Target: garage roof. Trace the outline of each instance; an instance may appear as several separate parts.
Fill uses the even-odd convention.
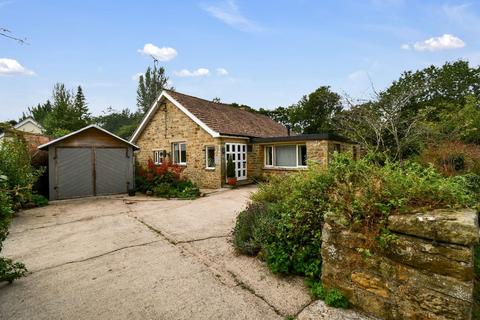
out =
[[[53,145],[67,138],[71,137],[91,128],[99,130],[122,142],[131,146],[136,150],[140,149],[139,148],[139,147],[132,143],[106,130],[98,126],[98,125],[93,124],[83,128],[56,139],[49,142],[45,144],[39,146],[38,149],[43,150],[47,150],[49,145]]]

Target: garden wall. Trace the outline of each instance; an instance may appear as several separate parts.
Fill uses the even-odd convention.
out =
[[[382,319],[471,319],[473,300],[474,276],[474,246],[479,240],[479,231],[477,215],[474,210],[465,209],[461,210],[436,210],[426,213],[390,216],[388,220],[388,228],[397,239],[381,249],[378,241],[360,230],[355,231],[340,225],[329,219],[324,223],[322,238],[322,281],[325,287],[339,289],[348,299],[352,305]]]

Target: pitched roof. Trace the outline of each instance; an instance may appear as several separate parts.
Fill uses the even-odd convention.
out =
[[[140,148],[139,147],[132,143],[106,130],[95,124],[92,124],[85,127],[58,138],[47,143],[43,144],[39,146],[38,147],[39,150],[48,150],[48,146],[55,144],[67,138],[78,134],[88,129],[92,128],[98,130],[107,134],[120,141],[129,145],[133,147],[133,149],[137,150]]]
[[[228,104],[214,102],[170,90],[164,90],[155,103],[147,113],[144,119],[131,138],[133,142],[137,139],[140,133],[153,115],[159,101],[163,97],[168,99],[183,111],[193,120],[208,132],[214,136],[227,135],[249,137],[264,137],[283,136],[288,134],[287,128],[281,124],[264,115],[240,109]]]

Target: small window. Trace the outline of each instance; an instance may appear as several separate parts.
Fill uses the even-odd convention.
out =
[[[209,169],[215,169],[215,147],[213,146],[207,146],[206,149],[206,168]]]
[[[186,165],[186,143],[174,143],[173,146],[173,161],[175,164]]]
[[[266,167],[273,166],[273,147],[271,146],[265,146],[265,165]]]
[[[153,157],[154,163],[155,165],[159,165],[163,163],[164,159],[165,151],[163,150],[154,150],[153,153]]]
[[[298,166],[307,166],[307,150],[306,145],[299,145],[297,146],[298,156],[297,160],[298,162]]]
[[[341,151],[341,145],[337,143],[336,142],[333,146],[333,151],[336,152],[340,153]]]
[[[352,155],[354,160],[357,160],[357,148],[358,147],[354,146],[352,148]]]

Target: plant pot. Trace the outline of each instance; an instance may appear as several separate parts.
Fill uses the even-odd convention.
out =
[[[237,183],[237,178],[235,177],[231,177],[227,178],[227,184],[231,186],[235,186]]]
[[[135,196],[135,189],[129,189],[128,191],[128,195],[131,196]]]

